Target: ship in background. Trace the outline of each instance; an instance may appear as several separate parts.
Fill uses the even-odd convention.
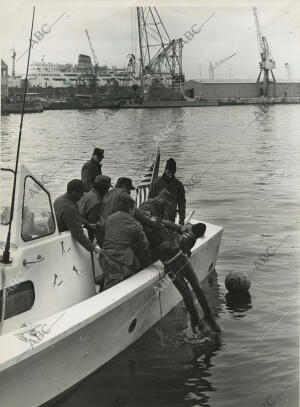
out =
[[[90,55],[79,54],[77,65],[67,64],[58,64],[42,61],[32,63],[29,68],[29,91],[40,93],[42,97],[56,99],[86,97],[91,96],[96,99],[128,102],[139,104],[143,101],[154,101],[183,100],[182,91],[182,85],[184,81],[184,76],[182,72],[182,53],[183,43],[182,39],[171,39],[155,7],[137,7],[137,22],[140,54],[138,59],[133,53],[127,54],[127,65],[121,68],[100,65],[87,30],[86,32],[93,59],[93,64]],[[10,93],[20,92],[19,86],[10,86]]]
[[[44,61],[30,63],[28,79],[31,87],[38,87],[45,88],[49,87],[56,88],[75,88],[79,86],[92,87],[97,83],[97,88],[114,84],[120,86],[127,86],[134,84],[132,78],[127,73],[125,68],[109,67],[105,65],[97,67],[97,74],[95,75],[90,56],[80,54],[78,58],[78,65],[66,64],[56,64]]]
[[[225,62],[234,57],[235,53],[214,63],[209,62],[209,80],[186,80],[182,69],[184,38],[171,39],[164,23],[155,7],[136,7],[136,14],[139,55],[131,53],[127,55],[127,65],[121,68],[100,65],[88,31],[85,30],[92,56],[80,54],[76,65],[68,64],[56,64],[44,61],[31,63],[29,70],[29,92],[40,94],[44,108],[62,109],[69,108],[133,107],[163,107],[187,105],[200,106],[227,104],[261,103],[261,99],[269,103],[300,103],[300,82],[291,80],[290,66],[285,62],[285,67],[288,73],[288,81],[277,82],[273,71],[276,65],[266,38],[262,33],[256,8],[253,8],[253,12],[260,56],[258,76],[256,80],[218,80],[215,76],[215,70]],[[23,81],[15,76],[15,50],[13,56],[13,74],[9,80],[9,94],[14,95],[20,93]]]

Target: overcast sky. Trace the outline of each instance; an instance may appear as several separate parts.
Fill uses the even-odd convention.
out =
[[[201,25],[212,13],[216,13],[202,28],[201,32],[194,37],[183,49],[183,69],[187,78],[198,78],[207,79],[209,61],[216,62],[234,53],[238,54],[226,62],[215,71],[215,79],[227,79],[231,78],[256,79],[258,72],[259,54],[253,15],[251,7],[257,6],[262,30],[267,39],[276,65],[275,76],[279,79],[287,79],[288,75],[284,64],[289,62],[292,79],[300,79],[300,10],[299,1],[225,1],[208,0],[196,1],[167,1],[140,2],[139,5],[147,6],[151,4],[156,6],[171,38],[181,38],[194,24]],[[127,54],[132,52],[138,54],[136,26],[136,3],[128,1],[113,1],[89,0],[84,1],[68,0],[40,0],[35,2],[36,10],[34,32],[40,31],[43,25],[44,31],[60,17],[49,33],[33,47],[31,61],[39,61],[44,57],[44,61],[77,64],[78,54],[91,54],[85,31],[88,30],[100,64],[125,66]],[[11,74],[11,50],[14,45],[18,59],[28,47],[33,4],[32,0],[1,0],[1,56],[8,65]],[[16,72],[24,74],[28,57],[25,55],[17,63]]]

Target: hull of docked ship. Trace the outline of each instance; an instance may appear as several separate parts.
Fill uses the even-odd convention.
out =
[[[24,219],[19,219],[12,227],[11,265],[1,265],[0,291],[13,292],[17,282],[25,281],[27,289],[35,289],[31,304],[24,302],[27,311],[2,321],[0,340],[0,384],[1,406],[10,407],[36,407],[56,398],[70,389],[132,344],[177,305],[181,301],[181,297],[171,281],[166,277],[162,263],[157,262],[108,290],[96,293],[94,274],[101,273],[96,257],[92,263],[90,254],[74,241],[69,232],[59,233],[55,227],[56,222],[54,217],[55,224],[47,230],[47,235],[33,236],[33,241],[22,242],[19,234],[25,231]],[[215,269],[223,228],[205,222],[207,227],[205,236],[198,240],[192,251],[191,260],[200,282]],[[26,203],[24,189],[28,178],[35,179],[24,167],[18,177],[16,208],[32,204],[33,198]],[[39,183],[39,193],[43,192],[43,185]],[[43,219],[39,219],[40,231]],[[9,312],[15,312],[14,306]]]
[[[22,112],[22,103],[1,103],[1,114],[5,114],[20,113]],[[26,102],[24,110],[25,113],[38,113],[43,112],[43,106],[41,102],[39,101],[35,101],[37,102]]]

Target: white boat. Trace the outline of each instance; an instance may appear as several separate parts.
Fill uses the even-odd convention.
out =
[[[59,233],[57,227],[50,195],[46,188],[23,165],[18,172],[14,214],[11,237],[10,264],[1,263],[0,286],[6,309],[2,311],[0,338],[0,405],[4,407],[35,407],[55,398],[85,378],[135,341],[180,302],[182,298],[172,283],[165,277],[163,266],[159,261],[117,285],[97,295],[94,275],[100,272],[96,255],[93,262],[90,254],[79,245],[71,236],[70,232]],[[223,228],[207,223],[206,236],[198,240],[192,251],[191,261],[201,282],[215,267]],[[4,249],[7,231],[7,226],[1,225],[1,248]],[[1,222],[6,224],[9,217],[9,207],[2,208]],[[3,197],[10,199],[9,190]],[[7,177],[14,174],[6,172]]]

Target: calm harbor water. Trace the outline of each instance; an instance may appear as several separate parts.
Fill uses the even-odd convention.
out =
[[[215,273],[203,285],[212,308],[222,329],[221,334],[206,341],[194,341],[186,333],[187,316],[182,303],[134,344],[95,373],[61,400],[55,403],[56,407],[98,406],[109,407],[197,407],[227,407],[298,406],[299,324],[299,266],[300,226],[299,221],[300,105],[271,106],[267,114],[262,114],[257,106],[237,106],[194,108],[122,110],[106,119],[103,111],[50,111],[25,116],[21,156],[21,161],[39,178],[43,178],[54,198],[63,193],[70,178],[80,177],[82,162],[89,159],[93,146],[105,148],[103,171],[115,181],[118,176],[130,176],[136,183],[142,177],[155,153],[157,140],[161,150],[163,168],[166,159],[172,155],[176,160],[178,168],[177,175],[187,186],[188,207],[195,210],[197,218],[224,226],[225,230]],[[1,142],[2,166],[11,165],[15,155],[19,121],[18,114],[1,117],[2,127]],[[252,280],[250,295],[238,304],[226,295],[224,284],[225,275],[232,270],[245,271]],[[161,137],[158,132],[167,128],[172,130]]]

